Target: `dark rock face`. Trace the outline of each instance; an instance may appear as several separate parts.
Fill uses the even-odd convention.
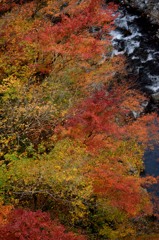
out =
[[[137,9],[142,12],[148,17],[151,19],[152,23],[159,24],[159,0],[123,0],[123,3],[128,5],[132,7]]]

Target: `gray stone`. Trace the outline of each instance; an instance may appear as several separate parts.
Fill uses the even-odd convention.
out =
[[[128,5],[132,7],[136,8],[140,11],[141,11],[147,16],[151,19],[152,23],[159,24],[159,0],[124,0],[123,2]]]
[[[152,94],[151,96],[154,102],[159,102],[159,92]]]

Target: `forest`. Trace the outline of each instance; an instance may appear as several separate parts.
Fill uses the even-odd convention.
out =
[[[156,113],[144,113],[143,105],[147,99],[147,95],[140,91],[134,82],[128,79],[126,70],[127,62],[123,55],[113,56],[110,31],[114,29],[114,20],[117,15],[118,5],[109,1],[92,0],[0,0],[0,7],[0,133],[0,239],[5,240],[91,240],[106,239],[110,240],[135,239],[143,239],[139,236],[148,232],[148,224],[152,227],[151,218],[158,218],[158,214],[154,214],[154,207],[150,195],[146,189],[149,185],[157,183],[158,179],[150,176],[141,177],[141,173],[144,169],[143,158],[145,149],[150,147],[150,136],[158,143],[158,118]],[[138,117],[134,117],[134,112],[138,113]]]

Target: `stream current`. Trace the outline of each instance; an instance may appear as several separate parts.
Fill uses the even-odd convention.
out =
[[[159,40],[156,35],[157,31],[157,27],[155,25],[151,25],[147,20],[143,18],[139,15],[129,12],[124,8],[119,9],[119,15],[115,21],[116,29],[110,33],[113,37],[112,41],[114,48],[112,55],[125,54],[128,58],[130,62],[131,67],[130,71],[135,75],[138,83],[146,93],[147,92],[151,94],[159,92]]]
[[[112,32],[111,30],[112,42],[114,49],[112,52],[112,56],[122,54],[126,55],[129,63],[128,72],[134,76],[139,87],[145,92],[149,95],[159,94],[159,39],[157,36],[158,27],[152,24],[146,19],[137,13],[137,14],[132,11],[128,11],[125,7],[121,7],[119,11],[119,15],[115,21],[116,28]],[[159,148],[156,144],[153,150],[146,150],[144,156],[144,160],[145,170],[142,176],[150,175],[155,177],[159,176]],[[149,192],[153,192],[154,195],[159,197],[159,184],[155,184],[148,189]]]

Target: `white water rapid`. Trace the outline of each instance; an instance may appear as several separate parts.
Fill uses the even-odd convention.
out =
[[[119,15],[115,21],[116,29],[111,31],[112,41],[114,49],[112,55],[126,54],[131,63],[133,71],[141,87],[142,86],[143,90],[151,94],[159,92],[159,39],[157,39],[154,26],[152,26],[140,16],[129,13],[126,9],[122,9],[119,11]]]

